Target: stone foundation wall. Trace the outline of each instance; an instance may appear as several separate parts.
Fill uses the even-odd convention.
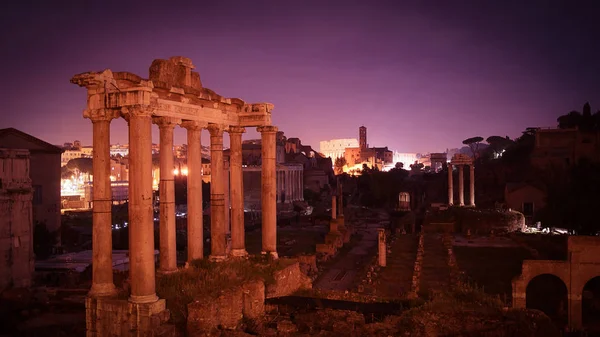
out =
[[[176,336],[176,330],[174,326],[167,324],[170,317],[170,313],[166,308],[166,304],[164,298],[152,303],[136,304],[123,299],[103,298],[96,299],[87,297],[86,302],[86,337],[111,337],[130,336],[143,337]]]
[[[244,318],[257,319],[265,315],[265,298],[288,296],[301,289],[312,289],[312,281],[300,270],[300,263],[296,262],[274,273],[274,282],[266,286],[264,282],[260,280],[248,282],[239,287],[223,291],[216,300],[198,300],[188,305],[187,332],[189,336],[205,336],[221,329],[234,330],[238,328]]]

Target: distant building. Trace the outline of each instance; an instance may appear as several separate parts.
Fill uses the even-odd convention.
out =
[[[600,133],[592,131],[584,131],[575,128],[571,129],[537,129],[535,136],[535,146],[531,158],[532,165],[543,168],[550,166],[565,168],[577,163],[584,158],[594,162],[600,162]]]
[[[525,217],[526,224],[530,226],[532,225],[536,212],[545,207],[546,203],[546,193],[543,187],[527,183],[507,183],[505,187],[504,199],[507,206],[512,209],[521,212]]]
[[[0,292],[9,287],[27,287],[31,285],[31,277],[34,267],[33,238],[32,206],[33,189],[30,174],[30,154],[28,150],[0,148],[0,190]]]
[[[61,202],[61,159],[62,149],[16,129],[12,128],[0,129],[0,148],[17,149],[25,149],[30,151],[30,176],[34,190],[32,203],[33,207],[33,223],[44,223],[50,232],[60,230],[61,220],[60,210]]]
[[[327,157],[331,158],[333,162],[338,158],[345,156],[345,148],[359,148],[358,139],[332,139],[334,140],[322,141],[320,143],[320,153]]]
[[[359,126],[359,147],[362,149],[366,149],[368,148],[367,137],[367,129],[365,126],[361,126],[360,128]]]
[[[404,169],[410,169],[410,165],[416,163],[414,162],[419,160],[418,159],[417,153],[406,153],[394,152],[393,155],[393,163],[402,163]]]

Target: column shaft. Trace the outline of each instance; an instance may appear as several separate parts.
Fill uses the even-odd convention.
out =
[[[331,219],[334,220],[337,218],[337,214],[336,205],[337,196],[335,194],[333,195],[332,196],[331,216]]]
[[[458,166],[459,170],[459,204],[460,206],[464,206],[464,165],[460,165]]]
[[[95,297],[113,295],[117,293],[113,282],[112,261],[112,204],[110,174],[110,123],[111,117],[104,114],[110,111],[103,110],[99,113],[103,116],[92,117],[93,127],[93,203],[93,215],[92,252],[93,256],[92,271],[92,285],[89,295]]]
[[[475,206],[475,189],[474,185],[475,181],[474,168],[474,164],[471,164],[470,167],[470,204],[471,206]]]
[[[448,163],[447,168],[448,166],[448,205],[453,205],[453,168],[452,164]]]
[[[230,187],[231,209],[231,229],[232,249],[231,254],[234,256],[243,256],[247,255],[245,247],[244,203],[243,173],[242,162],[242,134],[246,130],[241,127],[230,127],[229,131],[230,139]]]
[[[341,182],[340,181],[338,188],[339,186],[338,195],[338,215],[343,217],[343,206],[344,208],[343,201],[343,186]]]
[[[160,251],[159,260],[159,272],[168,273],[177,270],[176,239],[175,195],[174,188],[174,176],[173,171],[174,167],[173,140],[173,133],[176,122],[166,118],[162,118],[155,122],[159,125],[160,150],[159,154],[160,158],[159,209],[160,214],[159,233],[159,237],[160,241],[159,246]]]
[[[187,129],[187,164],[188,168],[187,185],[187,247],[188,253],[186,266],[196,259],[201,259],[204,257],[203,232],[203,215],[202,182],[201,135],[202,125],[196,122],[190,121],[182,122],[182,126]]]
[[[130,166],[129,183],[129,244],[131,291],[130,301],[137,303],[155,302],[158,298],[155,292],[155,269],[154,236],[152,180],[152,123],[150,113],[143,107],[129,108],[129,162]]]
[[[262,249],[263,253],[270,254],[277,258],[276,242],[277,243],[276,223],[277,219],[276,208],[276,137],[277,127],[271,126],[258,127],[258,131],[261,132],[262,144],[262,172],[261,176],[262,188],[261,194],[262,208]]]
[[[224,187],[224,182],[223,143],[223,127],[211,123],[208,128],[210,133],[211,169],[211,196],[210,200],[211,208],[211,259],[216,260],[221,260],[226,257],[225,212]]]
[[[284,171],[285,177],[285,181],[286,203],[290,203],[292,198],[291,193],[291,185],[290,183],[291,181],[289,168]]]

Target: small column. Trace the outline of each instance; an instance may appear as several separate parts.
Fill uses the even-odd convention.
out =
[[[246,129],[242,127],[233,126],[229,128],[230,144],[230,187],[231,209],[231,229],[232,247],[231,256],[244,256],[248,255],[245,246],[244,208],[243,170],[242,167],[242,135]]]
[[[475,180],[474,169],[474,164],[471,164],[470,167],[470,206],[475,207],[475,189],[474,184]]]
[[[117,118],[118,113],[108,109],[99,109],[101,110],[86,111],[84,115],[92,121],[93,125],[93,183],[93,214],[92,253],[93,257],[92,270],[92,285],[89,293],[90,297],[112,296],[116,294],[116,289],[113,281],[112,260],[112,203],[110,175],[110,123],[113,118]]]
[[[159,117],[154,122],[159,126],[160,150],[159,154],[160,158],[159,209],[160,214],[159,233],[159,237],[160,241],[159,246],[160,250],[159,261],[159,273],[169,273],[177,270],[176,244],[176,228],[175,205],[174,178],[173,169],[174,165],[173,144],[173,133],[175,126],[181,121],[166,117]]]
[[[464,165],[460,165],[458,166],[459,170],[459,174],[458,172],[459,178],[459,206],[464,206]]]
[[[288,203],[292,202],[292,183],[291,185],[292,179],[290,174],[290,170],[286,167],[285,171],[285,202]]]
[[[332,196],[331,219],[333,220],[336,220],[337,216],[336,203],[337,197],[334,193]]]
[[[379,227],[378,232],[378,262],[379,266],[384,267],[386,266],[386,252],[387,254],[386,240],[385,229]]]
[[[261,178],[262,188],[261,192],[262,210],[262,254],[271,254],[274,258],[278,257],[276,246],[277,241],[276,216],[276,199],[275,195],[276,191],[276,134],[278,130],[276,126],[261,126],[256,129],[261,133],[262,143],[262,171]]]
[[[202,129],[206,127],[206,124],[195,121],[186,121],[181,124],[187,131],[187,164],[188,168],[187,185],[187,244],[188,254],[186,264],[188,268],[193,260],[204,258],[203,251],[204,247],[203,242],[203,211],[202,188],[201,133]]]
[[[447,164],[448,172],[448,205],[453,205],[453,165],[450,163]]]
[[[210,200],[211,208],[211,252],[210,259],[216,261],[223,261],[226,257],[225,213],[224,186],[224,174],[223,170],[224,166],[223,157],[223,127],[216,124],[209,124],[208,129],[210,133],[211,169],[211,182],[210,186],[211,194]]]
[[[300,172],[301,172],[300,175],[301,176],[300,181],[301,199],[303,201],[304,201],[303,197],[304,193],[304,184],[303,167]]]
[[[343,193],[343,186],[341,182],[339,182],[338,199],[339,197],[338,208],[338,216],[342,217],[344,216]]]
[[[150,303],[158,300],[155,289],[155,269],[154,236],[152,177],[152,128],[151,111],[146,106],[137,106],[123,109],[123,113],[127,116],[129,129],[129,244],[131,291],[130,302],[137,303]]]

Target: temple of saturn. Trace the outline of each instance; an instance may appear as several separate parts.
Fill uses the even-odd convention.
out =
[[[474,185],[474,168],[473,159],[467,155],[463,154],[455,154],[448,165],[448,205],[454,205],[453,173],[453,166],[458,166],[458,188],[459,206],[465,206],[464,199],[464,166],[469,166],[470,172],[470,190],[469,192],[470,202],[469,206],[475,207],[475,199],[474,194],[475,190]]]
[[[152,194],[152,123],[158,125],[160,136],[160,222],[159,227],[160,241],[159,274],[177,271],[173,163],[173,133],[176,125],[187,129],[188,159],[188,172],[187,262],[203,258],[203,231],[201,141],[201,131],[206,128],[210,134],[211,172],[210,204],[211,208],[210,241],[211,246],[210,259],[220,261],[229,256],[245,256],[242,162],[242,135],[247,127],[257,127],[262,139],[262,252],[276,257],[276,139],[277,127],[271,125],[272,103],[247,103],[237,98],[225,98],[204,87],[190,59],[183,57],[172,57],[167,60],[153,60],[149,70],[149,80],[128,72],[114,72],[108,69],[101,72],[87,72],[73,76],[71,82],[87,89],[87,105],[83,114],[93,124],[93,244],[92,285],[86,303],[88,336],[110,335],[102,325],[124,311],[128,316],[130,331],[147,331],[152,329],[150,317],[165,310],[164,300],[157,297],[155,287],[155,267]],[[113,281],[110,166],[110,121],[121,117],[127,121],[129,133],[129,233],[130,295],[128,301],[114,299],[116,291]],[[230,137],[231,250],[227,252],[223,143],[224,132]]]

